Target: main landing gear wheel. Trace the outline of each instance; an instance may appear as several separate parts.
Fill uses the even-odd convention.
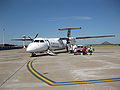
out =
[[[37,55],[35,53],[31,53],[31,57],[35,57]]]

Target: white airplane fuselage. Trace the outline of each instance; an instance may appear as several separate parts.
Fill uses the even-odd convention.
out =
[[[48,50],[52,50],[65,49],[66,47],[66,40],[59,40],[59,38],[35,38],[33,42],[29,44],[26,50],[28,52],[33,53],[37,53],[44,52]]]

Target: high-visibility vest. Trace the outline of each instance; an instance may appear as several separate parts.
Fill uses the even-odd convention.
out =
[[[93,51],[91,47],[90,50],[91,51]]]

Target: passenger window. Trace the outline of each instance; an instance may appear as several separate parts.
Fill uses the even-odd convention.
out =
[[[44,40],[40,40],[40,42],[44,43]]]

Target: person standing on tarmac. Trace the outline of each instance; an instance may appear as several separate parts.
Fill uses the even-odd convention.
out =
[[[87,51],[85,50],[88,48],[85,47],[81,49],[83,50],[82,51],[83,55],[87,55]]]
[[[93,51],[93,49],[91,47],[89,50],[90,55],[92,55]]]
[[[93,49],[91,44],[90,47],[88,51],[90,54],[91,56],[94,50],[94,47]]]

